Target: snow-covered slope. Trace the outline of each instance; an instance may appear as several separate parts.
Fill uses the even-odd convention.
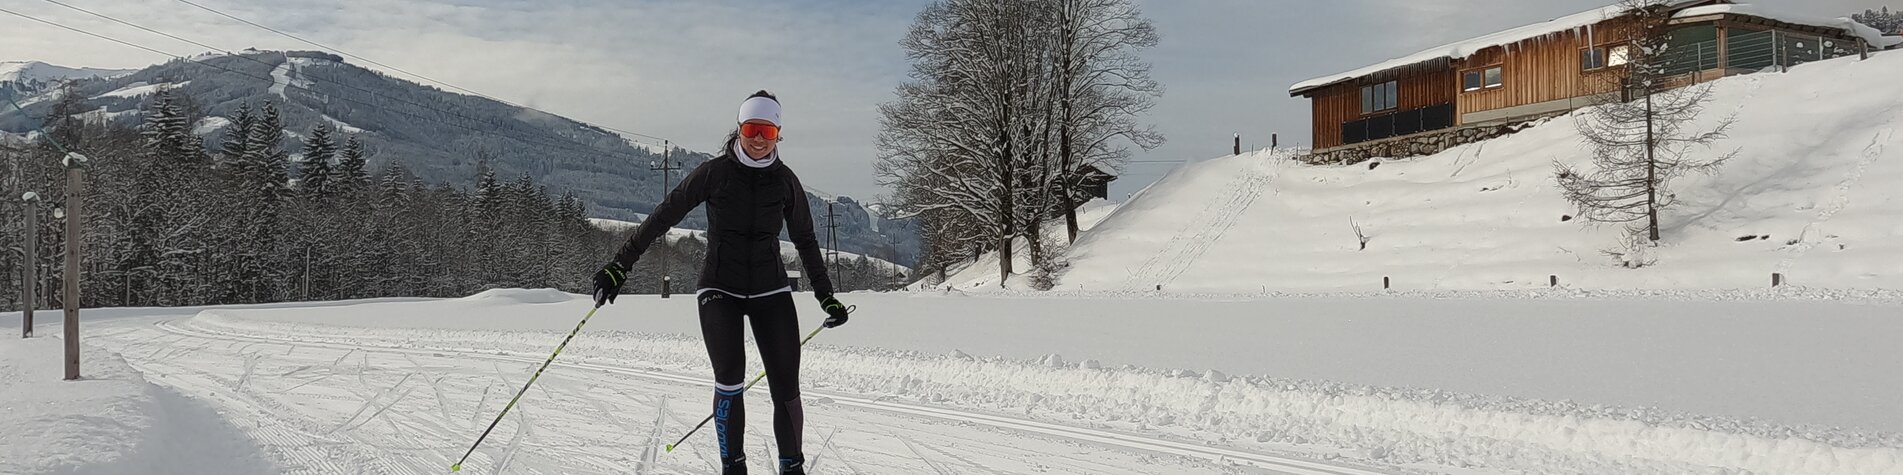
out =
[[[999,266],[1001,261],[996,251],[991,251],[965,266],[951,269],[941,283],[930,279],[920,280],[911,287],[916,290],[928,287],[956,289],[1006,288],[1021,289],[1030,287],[1021,275],[1014,275],[1007,287],[999,285]],[[1090,230],[1119,208],[1116,203],[1101,199],[1097,199],[1080,205],[1077,211],[1080,232]],[[1054,220],[1045,227],[1047,242],[1062,243],[1067,231],[1062,220]],[[1014,254],[1013,270],[1031,269],[1031,260],[1025,252]],[[1019,238],[1014,245],[1014,249],[1028,249],[1028,242]]]
[[[1735,125],[1713,152],[1740,151],[1711,176],[1689,176],[1673,184],[1683,205],[1661,216],[1665,235],[1654,266],[1639,270],[1622,269],[1600,252],[1616,245],[1617,227],[1590,228],[1563,218],[1573,212],[1555,187],[1554,162],[1585,163],[1590,159],[1571,117],[1559,118],[1509,137],[1455,148],[1433,156],[1345,166],[1305,166],[1291,160],[1290,154],[1267,152],[1214,159],[1177,169],[1084,236],[1072,249],[1070,271],[1061,276],[1059,290],[1162,290],[1180,292],[1345,291],[1380,289],[1386,276],[1396,289],[1491,289],[1544,287],[1555,274],[1563,286],[1586,288],[1757,288],[1769,285],[1772,273],[1783,273],[1793,285],[1850,288],[1903,288],[1903,137],[1896,132],[1903,123],[1903,54],[1883,53],[1863,62],[1854,57],[1808,64],[1784,73],[1755,74],[1718,80],[1701,128],[1735,113]],[[1369,238],[1362,250],[1355,225]]]
[[[89,68],[75,68],[60,66],[34,61],[0,61],[0,82],[16,81],[22,82],[93,78],[109,79],[131,73],[137,70],[128,70]]]

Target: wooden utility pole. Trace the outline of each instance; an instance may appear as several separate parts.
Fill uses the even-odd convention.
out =
[[[87,160],[85,156],[69,152],[65,159],[67,174],[65,217],[65,271],[63,280],[64,290],[63,304],[64,310],[65,380],[80,380],[79,329],[80,293],[80,276],[79,267],[83,241],[82,235],[84,176],[83,166]]]
[[[24,241],[22,300],[23,304],[22,337],[27,339],[32,336],[37,293],[38,272],[37,232],[38,228],[37,221],[38,206],[41,199],[37,193],[29,192],[23,195]]]
[[[670,181],[670,172],[680,168],[671,161],[671,143],[663,139],[663,151],[661,161],[657,164],[651,162],[650,170],[660,171],[663,177],[662,199],[663,203],[671,190]],[[661,298],[665,299],[671,296],[671,282],[670,259],[668,253],[664,252],[661,255],[660,264],[662,276],[661,289]],[[664,235],[662,239],[665,248],[667,243],[667,239]],[[713,238],[710,233],[709,239]]]

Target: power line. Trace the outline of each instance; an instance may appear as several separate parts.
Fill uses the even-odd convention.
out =
[[[145,46],[9,10],[0,7],[0,12],[6,13],[60,28],[191,63],[266,82],[277,84],[275,79],[259,76],[213,64],[206,61],[188,58]],[[596,149],[581,149],[570,146],[559,145],[493,132],[489,132],[450,122],[431,118],[400,110],[380,106],[351,98],[347,96],[334,96],[340,99],[372,108],[380,108],[387,111],[421,120],[464,129],[475,133],[491,135],[531,145],[586,154],[594,154],[604,158],[632,158],[614,156],[609,152]],[[426,110],[464,118],[474,122],[481,121],[419,104],[397,100]],[[292,88],[320,96],[331,97],[309,88],[287,83],[285,88]],[[268,65],[252,58],[234,54],[238,57]],[[374,92],[365,91],[375,96]],[[212,48],[219,51],[225,50]]]
[[[335,53],[383,67],[421,79],[439,84],[474,95],[517,107],[527,109],[528,107],[435,79],[325,45],[218,10],[200,4],[189,0],[177,0],[183,3],[258,28]],[[667,139],[655,136],[599,125],[594,126],[624,134],[666,141]]]

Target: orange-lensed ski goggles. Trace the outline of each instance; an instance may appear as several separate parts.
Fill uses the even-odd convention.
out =
[[[778,140],[780,137],[780,127],[774,125],[753,123],[742,123],[739,129],[740,133],[743,137],[754,138],[761,138],[767,140]]]

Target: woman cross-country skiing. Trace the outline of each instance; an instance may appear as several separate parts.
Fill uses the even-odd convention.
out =
[[[782,227],[788,230],[816,296],[828,317],[823,324],[829,328],[845,324],[849,310],[832,296],[832,285],[821,257],[808,200],[797,176],[778,156],[782,109],[775,95],[760,90],[744,101],[739,110],[737,127],[728,137],[721,156],[694,168],[638,228],[610,262],[595,276],[597,306],[613,302],[626,280],[626,273],[651,244],[696,206],[707,203],[708,245],[697,292],[700,323],[715,377],[714,426],[724,475],[745,474],[743,382],[745,365],[743,316],[750,320],[767,375],[774,416],[773,425],[780,457],[778,474],[803,474],[802,417],[799,388],[800,340],[796,308],[782,263],[779,237]]]

